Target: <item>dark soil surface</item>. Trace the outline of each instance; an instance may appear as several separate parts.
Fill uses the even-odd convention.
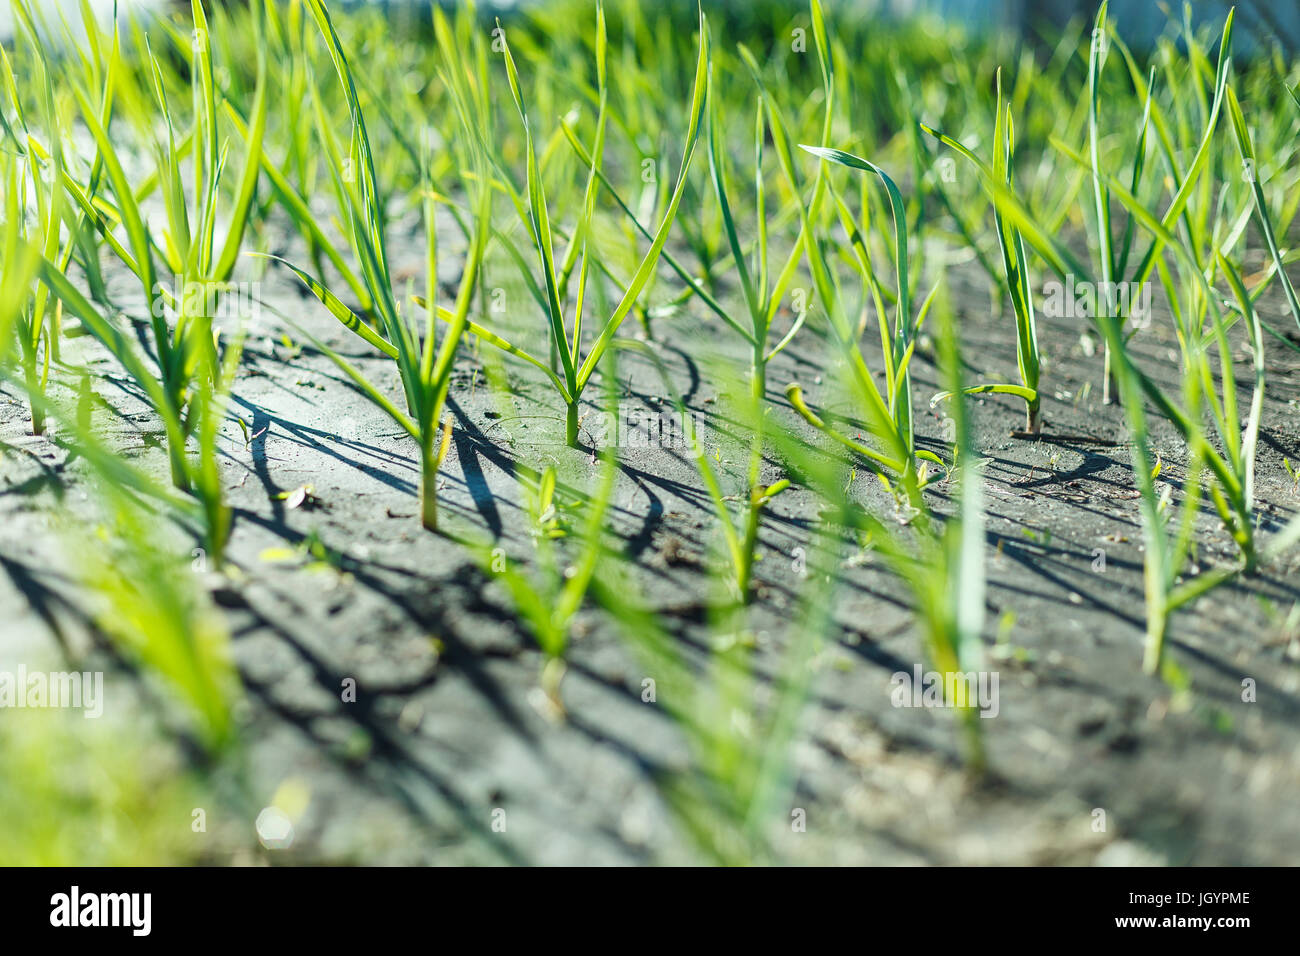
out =
[[[984,723],[992,773],[979,783],[965,773],[951,711],[892,707],[890,676],[923,660],[904,589],[871,557],[845,564],[792,758],[797,777],[792,806],[806,809],[807,832],[792,832],[787,816],[771,825],[781,858],[797,863],[920,864],[1290,864],[1300,856],[1300,630],[1294,617],[1300,553],[1213,593],[1174,616],[1168,649],[1190,680],[1185,692],[1142,674],[1142,533],[1120,409],[1101,404],[1102,353],[1085,320],[1040,318],[1047,432],[1040,442],[1012,438],[1024,411],[999,397],[976,403],[976,448],[986,460],[988,643],[1000,676],[1000,714]],[[260,806],[290,778],[311,794],[292,849],[269,855],[277,862],[624,864],[685,862],[697,858],[659,794],[655,773],[685,767],[688,749],[663,707],[641,701],[642,667],[603,613],[580,611],[562,690],[567,718],[557,718],[538,689],[542,655],[516,619],[507,594],[455,540],[419,529],[414,446],[313,348],[286,348],[275,309],[305,323],[396,395],[396,373],[274,268],[260,290],[267,305],[248,343],[233,410],[249,423],[251,443],[233,422],[225,430],[223,470],[236,515],[230,580],[202,577],[225,612],[247,697],[240,710],[251,801]],[[0,615],[4,664],[81,655],[90,644],[68,559],[70,517],[87,510],[86,468],[45,437],[31,437],[24,406],[11,394],[0,400]],[[481,369],[488,347],[465,343],[450,394],[455,431],[440,493],[441,520],[454,535],[499,541],[512,556],[532,553],[518,466],[556,465],[562,492],[591,489],[600,464],[561,443],[563,410],[543,377],[511,359],[508,395],[493,391]],[[686,449],[627,441],[610,519],[643,593],[694,660],[706,656],[720,535]],[[658,347],[726,473],[726,493],[741,492],[745,465],[713,361],[737,355],[723,326],[694,305],[653,325]],[[752,628],[760,634],[759,669],[768,671],[799,621],[797,553],[816,533],[819,500],[799,486],[774,500],[763,529]],[[1300,459],[1300,361],[1271,342],[1257,485],[1263,537],[1284,524],[1300,501],[1282,459]],[[948,270],[971,381],[1013,379],[1015,327],[968,264]],[[830,392],[829,349],[806,329],[770,370],[771,416],[806,435],[782,394],[787,381],[801,381],[811,405],[849,412]],[[121,451],[162,474],[166,463],[139,402],[107,366],[98,392],[121,416],[103,420]],[[644,360],[621,358],[618,387],[623,415],[664,411],[657,376]],[[1155,325],[1137,338],[1144,365],[1175,389],[1179,363],[1167,313],[1157,310]],[[927,402],[938,387],[932,352],[914,361],[917,428],[922,444],[938,448],[943,423]],[[530,345],[542,343],[542,318],[513,284],[505,313],[488,319]],[[1199,521],[1198,560],[1203,568],[1234,561],[1232,543],[1208,508]],[[1180,488],[1187,449],[1153,417],[1162,480]],[[136,674],[111,667],[108,696],[140,693]],[[336,555],[332,564],[285,556],[310,538]],[[215,863],[250,859],[248,849],[215,845],[203,854]],[[889,508],[868,472],[857,472],[864,502]],[[281,496],[309,484],[315,501],[293,509]],[[1271,298],[1262,316],[1281,329],[1292,321]],[[223,821],[251,845],[253,808],[248,818]],[[344,679],[357,681],[357,702],[340,700]],[[1257,701],[1242,702],[1242,679],[1255,680]],[[506,832],[491,829],[495,809],[506,811]],[[763,478],[785,474],[774,454]],[[679,288],[665,272],[659,298]],[[69,351],[94,356],[83,337]]]

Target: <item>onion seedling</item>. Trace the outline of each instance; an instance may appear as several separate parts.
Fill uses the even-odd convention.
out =
[[[722,530],[733,573],[728,583],[733,596],[742,603],[748,603],[752,597],[751,586],[761,516],[767,505],[790,486],[790,480],[782,478],[766,486],[760,484],[758,471],[760,462],[751,459],[745,496],[746,510],[743,522],[739,523],[732,517],[717,471],[695,428],[695,423],[671,379],[667,368],[657,354],[644,343],[633,341],[617,343],[620,348],[637,353],[650,360],[658,372],[664,389],[671,398],[683,430],[686,446],[692,455]],[[750,406],[747,410],[757,419],[764,415],[764,408]],[[762,435],[762,425],[756,420],[752,422],[752,434]]]
[[[507,587],[517,611],[532,632],[547,659],[542,672],[543,688],[550,702],[562,713],[559,685],[564,672],[562,660],[569,642],[573,619],[582,604],[602,553],[602,533],[617,474],[616,459],[607,453],[597,491],[586,501],[580,534],[570,536],[556,497],[556,471],[549,466],[537,477],[528,499],[529,531],[534,543],[536,569],[531,572],[515,566],[499,549],[482,549],[482,564]],[[574,536],[578,548],[572,564],[562,565],[557,541]]]
[[[195,376],[187,396],[184,422],[176,412],[165,389],[131,339],[106,318],[49,260],[41,257],[40,278],[68,311],[118,362],[139,388],[161,421],[170,448],[181,448],[179,455],[172,457],[173,469],[180,469],[181,482],[175,480],[177,472],[173,470],[173,483],[187,490],[199,504],[204,548],[215,568],[222,568],[232,525],[232,513],[226,502],[218,465],[217,438],[242,349],[242,338],[226,344],[213,374]],[[187,435],[195,438],[198,451],[197,458],[191,458],[184,449]]]
[[[193,468],[186,455],[186,439],[199,436],[202,456],[211,457],[213,449],[202,448],[203,423],[213,413],[201,404],[218,391],[224,368],[214,321],[224,286],[232,273],[256,188],[258,163],[253,158],[240,180],[224,246],[215,248],[219,184],[226,165],[225,150],[217,148],[217,112],[209,39],[201,5],[195,0],[193,7],[196,29],[191,62],[196,103],[194,138],[205,145],[195,148],[194,210],[186,210],[170,109],[162,90],[156,60],[152,60],[155,91],[169,134],[160,156],[167,168],[158,181],[163,184],[170,228],[165,237],[164,260],[181,282],[170,292],[159,282],[154,253],[160,244],[149,232],[136,193],[128,181],[105,122],[107,108],[96,110],[85,90],[72,89],[84,122],[93,140],[116,205],[64,174],[60,178],[73,200],[143,287],[159,374],[152,373],[131,350],[128,339],[73,287],[58,264],[45,257],[40,276],[47,287],[124,366],[164,421],[173,483],[205,500],[220,500],[220,487],[211,485],[202,465]],[[119,42],[116,32],[105,79],[105,103],[110,95],[112,78],[122,70]],[[260,138],[265,123],[267,96],[264,73],[261,69],[255,135]],[[123,225],[128,243],[120,242],[103,210]]]
[[[348,360],[313,337],[318,348],[342,369],[365,397],[389,415],[419,445],[421,473],[420,516],[424,528],[437,531],[437,476],[450,441],[451,425],[442,415],[457,347],[469,323],[468,314],[485,253],[491,217],[491,195],[479,161],[475,187],[475,227],[453,310],[441,316],[451,323],[448,332],[438,341],[436,212],[439,198],[427,180],[423,191],[426,240],[427,295],[420,303],[425,314],[421,322],[412,314],[403,315],[394,293],[383,226],[383,200],[379,192],[369,138],[351,67],[326,6],[319,0],[308,0],[309,7],[325,40],[349,106],[352,134],[348,157],[330,165],[337,189],[347,198],[350,242],[361,268],[366,290],[379,317],[379,332],[350,310],[321,280],[286,262],[336,319],[397,365],[406,405],[405,413]]]
[[[26,2],[14,4],[30,48],[32,67],[37,71],[32,83],[40,92],[41,111],[48,145],[43,147],[28,126],[8,56],[0,46],[0,102],[0,121],[7,105],[12,106],[18,130],[5,119],[3,127],[13,149],[26,161],[21,167],[15,162],[5,182],[7,219],[21,228],[25,228],[28,192],[35,198],[34,226],[45,258],[60,260],[65,200],[61,183],[65,165],[63,141],[67,134],[56,101],[51,69]],[[15,323],[19,352],[17,357],[29,393],[43,397],[47,388],[51,357],[57,352],[59,328],[56,315],[51,322],[50,311],[57,309],[46,287],[38,285],[27,297]],[[29,405],[32,434],[41,435],[46,428],[39,402]]]
[[[891,252],[896,280],[894,326],[891,332],[885,313],[886,291],[876,274],[861,233],[854,224],[850,210],[820,166],[810,203],[804,204],[786,122],[765,85],[753,55],[742,47],[740,52],[753,77],[769,119],[769,128],[783,174],[796,198],[801,227],[801,245],[812,275],[814,288],[848,368],[856,399],[863,403],[869,429],[883,448],[870,447],[839,433],[804,403],[801,386],[792,382],[786,389],[787,398],[805,420],[864,457],[887,487],[894,488],[895,480],[913,508],[922,509],[920,493],[925,481],[925,466],[917,467],[918,458],[944,465],[932,452],[916,450],[912,422],[910,364],[917,334],[938,290],[937,284],[913,316],[909,266],[909,232],[902,196],[893,180],[875,164],[828,145],[799,147],[820,159],[875,174],[886,189],[894,230]],[[883,396],[857,344],[862,330],[849,320],[843,305],[840,286],[817,231],[826,192],[833,194],[840,220],[851,240],[854,262],[863,284],[864,297],[869,295],[876,308],[886,379]],[[826,98],[830,99],[833,87],[831,57],[818,7],[814,7],[814,22]],[[831,115],[828,111],[822,132],[824,142],[829,140]]]
[[[967,394],[994,393],[1011,394],[1024,400],[1026,408],[1026,433],[1036,437],[1041,429],[1041,403],[1039,384],[1041,366],[1032,293],[1023,240],[1018,230],[1009,224],[995,206],[994,212],[995,226],[1002,258],[1002,272],[994,278],[1002,284],[1011,301],[1016,324],[1017,363],[1021,383],[988,383],[965,387]],[[1001,74],[999,69],[996,82],[997,92],[993,166],[989,168],[971,150],[949,137],[922,123],[920,128],[972,162],[983,176],[1012,190],[1015,153],[1015,134],[1010,102],[1004,105]],[[948,397],[947,393],[939,393],[931,404]]]
[[[687,132],[678,174],[667,206],[650,245],[619,300],[585,353],[582,347],[582,323],[590,263],[598,257],[592,228],[606,126],[606,40],[603,4],[597,5],[596,65],[600,104],[583,203],[568,261],[557,267],[553,246],[553,231],[535,142],[517,68],[503,30],[500,34],[510,88],[524,131],[527,172],[527,202],[520,200],[512,186],[506,186],[534,245],[541,270],[540,287],[544,289],[550,345],[561,366],[559,371],[480,326],[471,324],[470,330],[482,339],[542,369],[566,403],[566,443],[579,448],[579,400],[599,362],[654,273],[686,187],[686,180],[702,123],[708,78],[709,38],[707,22],[702,10],[699,15],[699,48]],[[575,264],[579,272],[571,326],[566,322],[563,295]]]
[[[804,420],[864,457],[886,486],[894,489],[896,483],[912,507],[922,511],[921,490],[926,482],[925,465],[917,466],[918,459],[943,466],[942,459],[930,452],[916,449],[912,422],[910,365],[918,333],[932,305],[938,288],[937,284],[913,316],[909,286],[908,230],[901,192],[885,171],[869,161],[839,149],[801,145],[802,149],[823,160],[875,175],[884,185],[890,205],[894,229],[893,262],[896,280],[894,325],[892,331],[886,318],[881,285],[871,264],[870,257],[842,199],[836,195],[841,220],[853,243],[859,274],[876,307],[885,373],[885,393],[878,387],[858,344],[859,330],[848,319],[830,263],[812,225],[813,212],[801,208],[804,224],[804,246],[819,299],[825,308],[837,343],[846,361],[855,399],[863,405],[867,427],[881,447],[870,447],[841,434],[805,404],[799,384],[787,385],[786,395]],[[774,135],[787,175],[793,181],[793,160],[785,136]],[[774,134],[782,125],[779,121],[773,125]]]
[[[763,165],[765,131],[763,98],[758,99],[755,126],[755,159],[754,174],[757,234],[752,270],[740,241],[732,210],[716,92],[711,75],[709,91],[709,164],[713,189],[721,214],[724,232],[749,317],[749,328],[737,328],[750,348],[750,389],[748,410],[753,426],[748,472],[748,506],[743,537],[736,539],[734,529],[729,539],[737,572],[737,589],[742,600],[748,600],[754,550],[762,508],[789,482],[779,482],[765,488],[759,486],[766,415],[767,364],[791,342],[808,315],[806,308],[800,311],[791,327],[778,343],[769,348],[770,333],[779,305],[794,278],[802,251],[802,235],[796,242],[774,284],[769,288],[768,240]],[[829,141],[834,110],[833,73],[822,7],[817,0],[810,0],[811,18],[823,83],[824,111],[822,140]],[[819,207],[826,180],[819,166],[812,204]],[[700,457],[702,472],[712,469],[705,458]],[[729,524],[729,518],[722,507],[723,524]],[[717,483],[706,478],[710,488]]]

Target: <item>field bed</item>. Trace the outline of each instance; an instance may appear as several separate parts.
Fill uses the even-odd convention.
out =
[[[1286,864],[1300,849],[1300,814],[1291,796],[1300,776],[1300,650],[1280,611],[1296,600],[1297,557],[1203,599],[1178,617],[1172,637],[1196,694],[1183,698],[1140,672],[1142,613],[1140,528],[1120,413],[1093,399],[1048,401],[1049,430],[1097,442],[1018,441],[1007,434],[1008,408],[993,400],[977,405],[976,446],[988,464],[989,642],[1004,641],[1000,711],[988,734],[994,778],[973,783],[963,768],[950,713],[893,707],[890,676],[924,660],[900,585],[870,561],[846,568],[795,757],[795,805],[808,811],[807,833],[777,833],[784,856],[795,863]],[[295,861],[608,863],[681,862],[691,858],[652,779],[689,759],[673,721],[640,698],[645,670],[598,614],[580,614],[562,690],[568,718],[557,722],[537,690],[543,655],[514,618],[506,595],[465,551],[416,527],[418,464],[392,427],[310,347],[285,366],[279,336],[293,331],[269,318],[263,341],[251,341],[233,399],[257,438],[225,428],[223,474],[240,519],[230,548],[236,576],[207,581],[228,619],[245,688],[248,791],[270,795],[290,776],[313,794],[292,854]],[[649,602],[699,661],[707,657],[711,515],[694,465],[672,447],[625,447],[609,523]],[[455,436],[441,490],[452,529],[498,535],[524,554],[514,463],[554,460],[563,483],[585,489],[597,473],[589,452],[567,448],[539,383],[519,374],[510,399],[467,388],[481,366],[466,355],[456,365]],[[62,573],[69,544],[51,533],[83,496],[84,467],[28,432],[20,403],[7,403],[3,538],[5,630],[50,651],[48,613],[78,649],[96,642],[79,622],[79,594]],[[819,526],[817,498],[797,491],[779,500],[763,536],[755,619],[762,670],[789,639],[797,580],[793,554]],[[1259,482],[1274,523],[1295,513],[1296,491],[1279,458],[1299,441],[1293,406],[1279,400],[1266,411]],[[962,313],[966,361],[985,374],[1014,362],[1014,344],[984,306],[988,291],[972,280],[962,296],[980,305]],[[1099,379],[1100,355],[1085,356],[1076,323],[1044,328],[1052,377],[1064,397]],[[689,396],[699,376],[693,357],[726,349],[715,329],[684,316],[671,321],[693,331],[667,352],[676,385]],[[165,472],[165,455],[142,449],[141,404],[108,387],[101,391],[124,418],[111,437],[119,448]],[[731,443],[710,387],[696,384],[688,405],[711,448]],[[625,406],[658,421],[656,376],[629,362]],[[782,357],[780,375],[810,382],[824,362],[814,340]],[[1231,546],[1210,514],[1202,522],[1207,562],[1231,561]],[[1171,482],[1180,480],[1185,451],[1173,435],[1155,440]],[[269,295],[267,306],[291,314],[311,303],[286,281]],[[110,668],[107,695],[139,694],[138,677]],[[281,496],[309,483],[319,504],[289,509]],[[360,703],[341,703],[338,690],[349,675],[360,684]],[[941,431],[924,403],[916,408],[922,437]],[[1241,702],[1241,678],[1258,675],[1259,702]],[[1297,382],[1300,362],[1270,368],[1276,382]],[[329,548],[329,563],[301,554],[306,539]],[[214,863],[242,858],[237,845],[212,848]],[[937,389],[929,362],[917,370],[921,391]],[[493,808],[510,814],[506,834],[491,831]],[[1107,809],[1108,832],[1093,832],[1093,809]],[[327,344],[347,349],[346,333],[324,333]],[[359,356],[381,379],[383,362]]]
[[[398,364],[342,325],[285,263],[313,262],[299,223],[268,199],[234,275],[254,283],[253,307],[210,440],[215,481],[233,518],[219,566],[194,514],[146,502],[176,474],[155,402],[113,353],[66,314],[45,434],[33,434],[30,380],[13,371],[0,381],[0,669],[104,671],[104,719],[35,711],[0,731],[0,812],[32,812],[39,824],[0,839],[0,861],[441,864],[677,864],[703,861],[811,864],[1287,865],[1300,853],[1300,547],[1262,555],[1259,567],[1238,575],[1242,551],[1209,497],[1196,498],[1188,434],[1147,402],[1142,466],[1123,405],[1104,401],[1105,342],[1088,316],[1037,314],[1042,433],[1025,434],[1025,401],[1005,392],[931,402],[954,382],[953,354],[963,383],[1017,382],[1017,314],[950,228],[913,236],[921,297],[939,280],[941,316],[914,330],[908,403],[918,451],[936,456],[920,496],[943,544],[971,535],[984,578],[975,630],[962,638],[998,683],[987,717],[899,694],[898,677],[934,669],[933,635],[887,549],[931,534],[897,482],[887,490],[865,459],[827,441],[786,386],[854,442],[887,441],[838,374],[844,353],[831,322],[811,318],[766,366],[758,473],[751,477],[750,349],[661,259],[643,299],[662,311],[628,318],[577,405],[577,448],[566,442],[566,405],[547,374],[468,329],[447,367],[447,450],[436,475],[437,531],[422,528],[422,450],[372,393],[405,409]],[[426,285],[429,240],[419,190],[385,205],[386,269],[401,309],[433,287],[448,308],[481,263],[469,320],[545,360],[546,317],[496,237],[480,264],[470,239],[476,180],[468,174],[433,202],[437,281]],[[1267,544],[1300,515],[1300,352],[1268,339],[1253,472],[1254,535]],[[1171,613],[1158,672],[1152,674],[1142,487],[1148,473],[1161,513],[1187,510],[1192,548],[1177,580],[1225,579]],[[1155,280],[1150,321],[1124,346],[1124,359],[1170,396],[1185,386],[1177,304]],[[161,639],[174,620],[138,596],[156,572],[160,595],[181,594],[183,648],[213,621],[234,671],[209,686],[202,661],[177,663]],[[711,480],[737,523],[751,491],[791,481],[761,508],[748,601],[739,598]],[[102,276],[114,323],[149,352],[150,326],[138,274],[102,249]],[[518,581],[552,611],[590,553],[595,568],[555,651],[525,609]],[[1246,321],[1224,329],[1244,421],[1256,367]],[[634,235],[605,196],[593,226],[621,276]],[[1252,303],[1261,321],[1298,343],[1285,291],[1274,283]],[[724,313],[745,318],[750,306],[735,273],[721,268],[709,291]],[[1252,231],[1231,266],[1258,281],[1274,261]],[[854,338],[880,388],[887,389],[874,317]],[[136,566],[113,564],[132,540],[119,523],[137,508],[147,553]],[[787,195],[770,260],[801,256]],[[120,503],[104,454],[151,484]],[[1076,218],[1054,238],[1086,260],[1092,221]],[[567,237],[584,195],[580,178],[551,211]],[[348,309],[366,313],[336,268],[321,276]],[[635,157],[623,151],[604,170],[615,182],[635,179]],[[897,156],[889,166],[908,201],[922,186]],[[795,311],[776,303],[769,346],[795,325]],[[689,264],[699,248],[671,231],[663,248]],[[707,157],[696,155],[692,201],[708,194]],[[336,218],[322,234],[344,251],[357,240]],[[149,154],[123,150],[129,178],[147,175]],[[66,279],[88,296],[93,277],[72,261]],[[539,585],[549,548],[559,548],[556,583]],[[124,821],[117,838],[84,842],[108,820]],[[944,569],[955,603],[971,572]],[[311,196],[319,223],[336,214],[329,196]],[[277,838],[265,808],[292,824],[292,839]],[[151,223],[169,215],[156,195],[141,204]],[[846,527],[856,513],[873,515],[885,531]],[[814,158],[800,153],[807,185],[821,181]],[[506,164],[523,169],[524,149],[512,139]],[[748,163],[752,136],[724,149]],[[368,21],[342,21],[345,47]],[[1207,370],[1206,389],[1223,394],[1222,374]],[[1196,433],[1230,459],[1210,426]],[[322,88],[335,78],[318,52]],[[801,117],[806,142],[821,120]],[[794,286],[816,285],[801,264]]]

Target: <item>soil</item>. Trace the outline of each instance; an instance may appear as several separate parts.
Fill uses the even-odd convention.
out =
[[[239,708],[247,809],[224,811],[233,846],[215,842],[199,855],[212,862],[659,864],[699,859],[655,785],[658,773],[687,766],[687,745],[663,706],[641,701],[643,669],[607,616],[588,606],[579,613],[561,691],[567,716],[559,720],[538,689],[543,658],[502,588],[453,537],[424,532],[417,521],[418,464],[412,443],[276,313],[301,321],[396,395],[396,373],[299,290],[285,270],[272,270],[259,288],[265,307],[247,347],[232,409],[248,423],[251,442],[233,422],[224,429],[222,470],[236,515],[230,578],[200,575],[226,616],[246,696]],[[1212,593],[1174,616],[1168,649],[1189,683],[1184,692],[1140,671],[1143,629],[1142,535],[1121,410],[1101,403],[1102,354],[1084,319],[1040,317],[1047,434],[1039,442],[1012,438],[1024,409],[998,396],[975,401],[975,445],[986,462],[987,641],[1001,676],[998,717],[983,721],[991,773],[976,781],[963,768],[957,726],[949,710],[892,706],[890,676],[924,660],[904,589],[872,558],[841,567],[829,628],[820,637],[813,687],[793,748],[794,808],[806,811],[806,830],[796,833],[785,814],[771,828],[779,859],[798,864],[1285,864],[1300,857],[1300,630],[1286,617],[1296,603],[1300,551]],[[68,569],[68,527],[89,510],[86,464],[30,430],[23,404],[9,391],[0,402],[0,565],[3,664],[65,654],[80,662],[106,658],[84,617],[85,595]],[[456,424],[438,498],[449,535],[497,542],[513,557],[532,553],[520,466],[556,465],[562,496],[590,489],[600,467],[590,452],[562,445],[563,409],[542,375],[511,359],[508,395],[493,390],[484,372],[487,345],[463,346],[448,406]],[[708,656],[708,604],[717,598],[718,531],[694,464],[682,448],[626,441],[609,521],[640,590],[693,661]],[[652,325],[658,348],[736,494],[745,468],[714,362],[741,360],[724,327],[693,303]],[[798,486],[773,501],[762,531],[753,617],[759,672],[767,675],[800,620],[796,552],[817,533],[819,500]],[[1300,460],[1299,357],[1271,342],[1257,481],[1262,536],[1279,529],[1300,502],[1282,459]],[[969,263],[948,269],[970,380],[1012,380],[1015,326]],[[775,362],[769,374],[770,415],[802,436],[810,432],[784,400],[784,384],[801,381],[811,405],[850,411],[831,391],[829,349],[808,329]],[[121,453],[162,476],[166,464],[143,406],[107,364],[97,391],[119,414],[100,419]],[[287,779],[310,793],[290,850],[254,850],[252,818]],[[654,416],[665,410],[655,372],[642,360],[620,359],[620,409]],[[1158,299],[1155,324],[1135,340],[1143,363],[1166,387],[1177,388],[1176,343]],[[917,429],[923,446],[940,447],[943,423],[927,402],[939,386],[932,353],[924,347],[913,364]],[[489,319],[523,344],[542,344],[543,322],[521,288],[506,285],[507,310]],[[1198,521],[1198,561],[1203,568],[1234,561],[1232,543],[1208,508]],[[1163,481],[1179,487],[1187,449],[1152,416]],[[108,697],[142,693],[137,672],[109,662]],[[392,232],[404,263],[418,269],[416,223],[400,221]],[[282,559],[311,539],[331,549],[332,563]],[[888,504],[865,471],[855,479],[871,508]],[[1293,322],[1271,295],[1261,314],[1278,329]],[[764,464],[764,481],[786,474],[775,453]],[[306,484],[312,497],[296,508],[283,496]],[[95,351],[82,337],[69,350],[87,360]],[[341,700],[346,678],[357,681],[356,702]],[[456,280],[454,255],[443,253],[447,282]],[[129,303],[129,281],[118,275],[113,287]],[[1256,700],[1242,701],[1245,678],[1255,681]],[[297,242],[273,250],[304,260]],[[665,271],[659,297],[679,288]]]

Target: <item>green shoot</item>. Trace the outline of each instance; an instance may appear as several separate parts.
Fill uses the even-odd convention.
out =
[[[610,315],[605,319],[590,347],[583,351],[582,332],[583,310],[590,264],[598,258],[591,235],[605,127],[605,25],[603,5],[597,4],[596,68],[601,102],[581,216],[574,234],[582,248],[572,322],[567,324],[562,293],[568,286],[568,274],[579,258],[574,254],[558,268],[553,249],[553,230],[535,141],[515,60],[501,32],[508,80],[524,132],[527,172],[526,201],[515,191],[504,171],[501,176],[535,248],[541,272],[551,349],[561,368],[558,372],[539,359],[478,326],[470,326],[474,334],[546,371],[566,405],[565,441],[572,447],[579,447],[579,401],[596,367],[653,275],[686,188],[686,180],[702,123],[707,89],[709,57],[709,29],[702,10],[699,16],[699,51],[682,159],[671,197],[649,247]]]
[[[902,196],[893,180],[879,167],[865,159],[837,149],[801,145],[803,149],[824,160],[875,175],[884,186],[888,196],[895,233],[893,252],[896,286],[895,316],[892,331],[887,321],[879,283],[870,265],[869,256],[860,252],[857,264],[864,286],[877,308],[886,385],[883,395],[875,381],[858,344],[858,333],[848,319],[828,260],[812,226],[812,214],[804,210],[804,245],[817,291],[847,365],[857,400],[864,409],[867,425],[880,447],[870,447],[843,436],[805,405],[799,384],[787,386],[787,398],[808,422],[866,458],[886,486],[893,487],[892,474],[912,508],[922,509],[921,490],[925,482],[925,466],[917,467],[918,458],[943,466],[938,456],[915,448],[912,420],[910,362],[914,353],[917,335],[934,300],[937,285],[913,316],[909,292],[908,234]],[[792,158],[783,137],[777,137],[787,175],[792,176]],[[845,203],[836,196],[845,228],[853,229]]]
[[[1041,429],[1041,398],[1039,392],[1040,360],[1033,301],[1023,239],[1018,229],[1009,225],[995,206],[994,214],[996,231],[1002,256],[1002,271],[998,278],[1011,301],[1017,329],[1017,356],[1020,384],[996,383],[967,386],[967,394],[996,393],[1011,394],[1023,399],[1026,406],[1026,434],[1037,437]],[[1004,105],[1000,69],[997,75],[997,102],[993,168],[989,168],[970,150],[951,138],[921,123],[920,128],[970,161],[984,178],[998,182],[1011,191],[1015,156],[1014,129],[1010,103]],[[932,404],[948,397],[948,393],[939,393]]]
[[[453,309],[443,310],[436,302],[437,238],[437,196],[427,179],[423,190],[429,293],[417,303],[425,314],[422,323],[409,313],[404,316],[394,294],[383,227],[383,200],[377,183],[371,146],[351,67],[329,13],[322,0],[309,0],[309,7],[326,42],[351,112],[352,138],[347,158],[330,166],[338,189],[349,199],[349,237],[364,278],[366,291],[379,316],[380,332],[373,330],[318,279],[289,263],[295,273],[342,324],[397,364],[407,410],[403,411],[350,362],[306,332],[320,350],[337,364],[364,396],[389,415],[419,446],[421,475],[421,524],[428,530],[437,531],[437,474],[449,446],[451,422],[443,422],[443,411],[456,352],[464,332],[471,327],[468,316],[485,253],[491,213],[491,193],[484,182],[484,164],[478,162],[474,200],[476,225]],[[449,330],[438,343],[436,334],[438,317],[450,322]]]

